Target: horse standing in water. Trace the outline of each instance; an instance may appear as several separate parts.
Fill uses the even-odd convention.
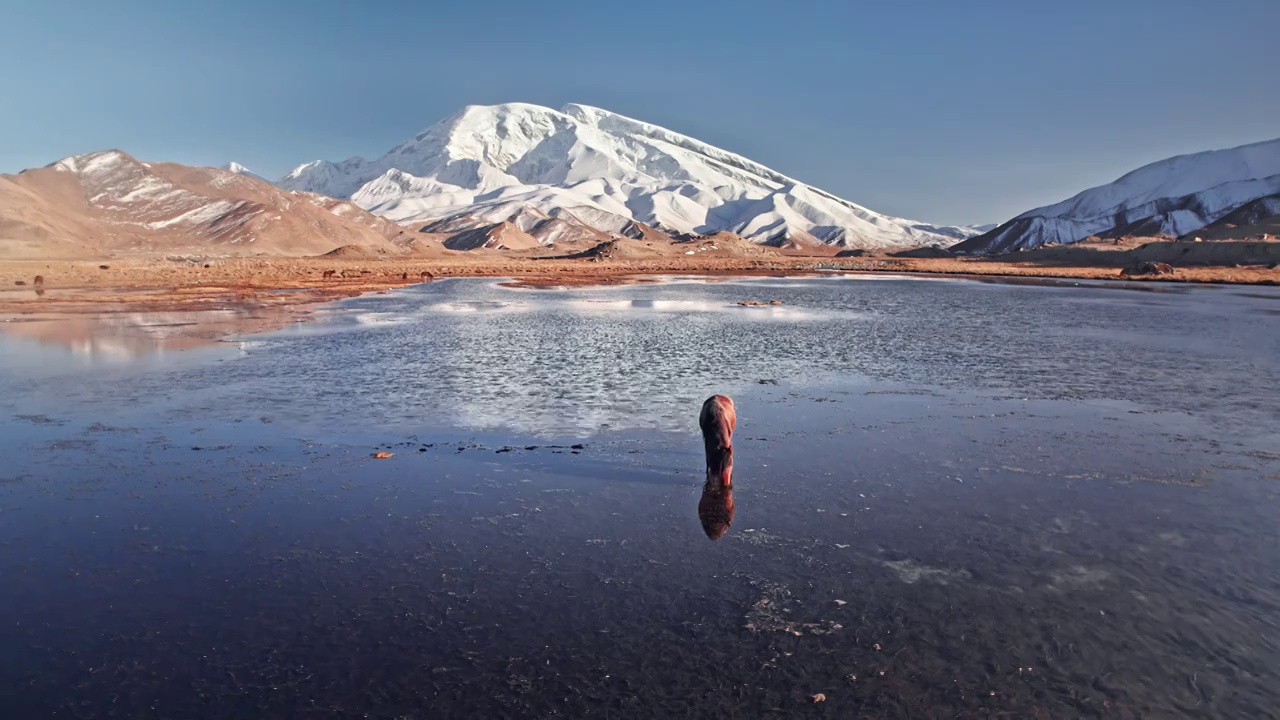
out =
[[[732,483],[733,458],[732,435],[736,426],[736,411],[732,399],[721,395],[715,395],[705,401],[700,414],[699,421],[704,441],[706,457],[706,480],[698,509],[699,516],[704,530],[711,540],[717,540],[727,532],[733,520],[735,510]]]

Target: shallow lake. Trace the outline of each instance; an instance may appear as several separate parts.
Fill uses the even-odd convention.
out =
[[[1271,288],[1097,283],[1024,284],[883,277],[723,280],[676,278],[657,284],[563,290],[512,289],[490,280],[449,280],[334,304],[308,323],[197,348],[44,333],[0,332],[0,704],[6,718],[373,717],[1273,717],[1280,706],[1280,295]],[[714,392],[736,399],[734,523],[722,540],[709,541],[698,519],[704,469],[697,409]],[[193,320],[141,315],[111,320],[159,328]]]

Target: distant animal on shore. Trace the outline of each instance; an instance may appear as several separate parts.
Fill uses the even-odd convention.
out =
[[[1173,275],[1174,269],[1170,264],[1159,262],[1136,262],[1125,268],[1120,271],[1120,277],[1126,277],[1148,275]]]
[[[36,275],[34,278],[34,286],[43,286],[45,282],[44,276],[40,275]]]
[[[430,272],[422,271],[419,277],[423,280],[428,281],[434,280],[434,276]]]
[[[402,280],[408,280],[408,272],[406,271],[402,273]]]
[[[327,279],[331,278],[335,276],[336,271],[331,269],[323,271],[322,278]]]
[[[732,435],[736,427],[736,409],[732,398],[716,394],[704,402],[698,419],[704,441],[706,464],[706,480],[698,508],[699,517],[704,531],[710,539],[717,540],[727,532],[733,520],[735,512],[732,481],[733,461]]]

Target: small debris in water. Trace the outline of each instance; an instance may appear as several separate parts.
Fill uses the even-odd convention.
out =
[[[825,702],[827,698],[824,693],[818,693],[811,696],[812,702],[817,703]]]
[[[392,457],[394,453],[384,451],[380,451],[375,453],[371,456],[376,459],[386,459]]]

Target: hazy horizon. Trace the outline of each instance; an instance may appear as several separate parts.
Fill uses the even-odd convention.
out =
[[[1245,0],[1209,7],[1193,2],[1134,2],[1031,8],[1012,2],[990,2],[968,10],[930,1],[892,8],[735,6],[734,13],[665,2],[625,8],[579,5],[531,10],[516,3],[427,9],[405,2],[367,8],[338,2],[257,6],[239,1],[206,7],[168,8],[127,1],[110,7],[72,1],[17,8],[0,31],[0,53],[8,53],[0,79],[12,110],[0,118],[0,172],[14,172],[92,150],[118,148],[143,159],[212,166],[234,161],[271,180],[311,160],[376,156],[466,105],[526,102],[558,108],[570,102],[592,105],[662,126],[735,152],[878,212],[938,223],[993,223],[1112,180],[1142,165],[1178,154],[1237,146],[1279,137],[1280,93],[1265,92],[1271,74],[1269,29],[1280,14],[1275,3]]]

